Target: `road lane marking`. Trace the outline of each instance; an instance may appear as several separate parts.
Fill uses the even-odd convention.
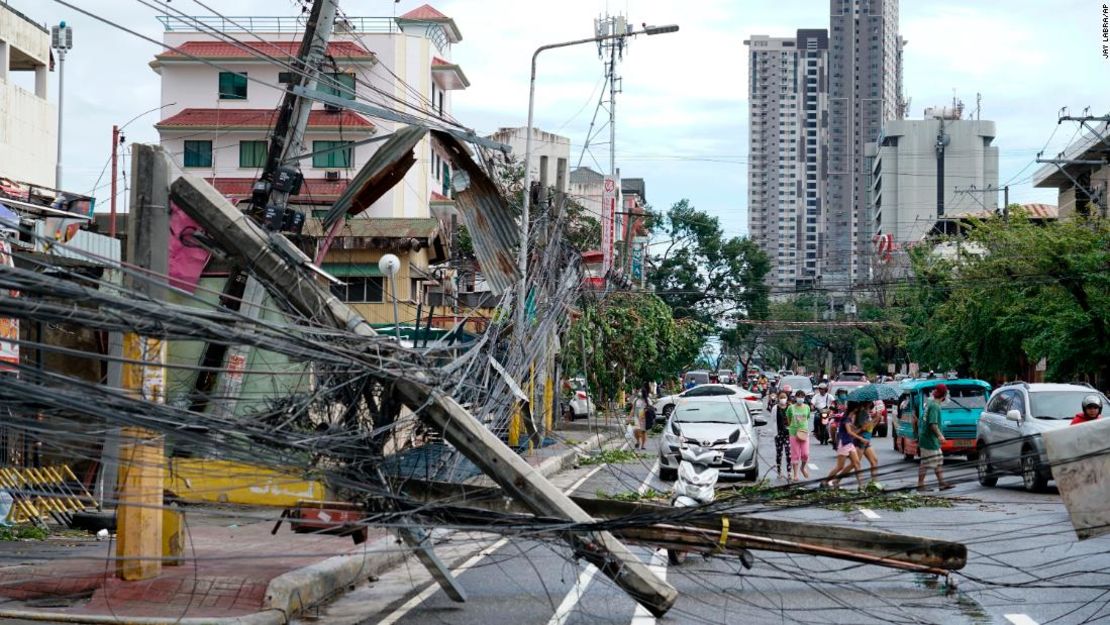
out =
[[[433,583],[393,612],[378,622],[378,625],[392,625],[402,619],[405,615],[442,589],[438,583]],[[509,538],[502,538],[469,559],[460,566],[452,571],[453,576],[457,578],[489,555],[495,552],[509,542]]]
[[[378,625],[393,625],[441,589],[438,583],[433,583],[393,612],[379,621]],[[456,578],[505,545],[509,542],[509,538],[503,538],[473,556],[452,572]],[[564,491],[567,495],[571,494],[607,465],[599,464]],[[593,574],[592,572],[581,587],[583,592]],[[591,565],[589,566],[596,574],[597,568]],[[582,581],[581,575],[578,581]]]
[[[649,569],[658,576],[660,580],[666,581],[667,564],[668,558],[666,549],[658,549],[653,554],[649,565]],[[637,603],[630,625],[656,625],[656,619],[646,608]]]
[[[871,510],[867,508],[859,508],[859,510],[863,515],[869,519],[879,519],[880,515]]]
[[[646,492],[652,479],[660,467],[661,462],[657,459],[652,466],[643,482],[638,488],[638,492],[641,496]]]
[[[1014,625],[1040,625],[1033,619],[1025,614],[1006,614],[1003,616]]]
[[[586,589],[599,569],[592,564],[587,564],[577,579],[574,586],[564,599],[555,612],[552,618],[548,621],[548,625],[564,625],[578,603],[585,593]]]
[[[817,470],[819,469],[818,465],[817,465],[813,463],[809,463],[807,467],[811,470]]]

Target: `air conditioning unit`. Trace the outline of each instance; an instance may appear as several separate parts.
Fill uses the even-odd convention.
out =
[[[340,180],[340,171],[330,170],[326,171],[324,176],[326,181],[336,181]]]

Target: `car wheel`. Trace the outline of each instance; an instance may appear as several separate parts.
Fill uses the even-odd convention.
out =
[[[673,412],[675,407],[674,404],[669,404],[664,407],[662,413],[664,417],[669,417]]]
[[[981,442],[979,448],[977,467],[978,481],[982,486],[989,487],[993,487],[997,484],[998,476],[991,465],[989,454]]]
[[[1029,492],[1039,492],[1045,489],[1048,481],[1041,470],[1035,452],[1027,448],[1023,453],[1021,460],[1022,477],[1025,490]]]
[[[663,481],[675,481],[677,478],[677,469],[668,469],[660,466],[659,473],[659,479]]]

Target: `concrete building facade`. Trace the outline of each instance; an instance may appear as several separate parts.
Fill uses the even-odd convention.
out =
[[[1093,216],[1110,217],[1110,165],[1105,164],[1106,147],[1105,141],[1110,140],[1110,122],[1095,123],[1067,147],[1060,158],[1064,162],[1060,164],[1045,164],[1033,174],[1034,186],[1040,188],[1056,188],[1058,192],[1058,216],[1062,219],[1070,219],[1076,216]],[[1100,161],[1104,164],[1094,164]]]
[[[183,171],[206,178],[229,199],[245,199],[261,173],[272,130],[304,28],[303,17],[255,17],[232,21],[210,16],[194,18],[161,16],[167,47],[149,64],[161,78],[162,119],[155,125],[165,150]],[[346,282],[332,290],[373,324],[393,322],[392,286],[376,265],[383,253],[394,253],[402,259],[395,286],[402,322],[413,322],[427,283],[434,281],[429,267],[446,259],[444,241],[450,240],[447,224],[453,209],[449,161],[428,136],[414,150],[417,160],[404,177],[363,213],[347,219],[322,261],[325,269]],[[348,17],[336,21],[327,53],[332,64],[317,88],[343,99],[356,100],[426,118],[451,118],[452,93],[470,85],[461,68],[450,60],[452,48],[463,37],[454,21],[427,4],[398,17]],[[351,144],[393,132],[400,124],[316,102],[310,112],[300,165],[304,180],[300,193],[289,202],[306,214],[305,235],[323,237],[314,216],[335,201],[381,143]]]
[[[55,184],[57,156],[57,108],[48,101],[48,74],[51,66],[50,33],[40,25],[4,4],[0,6],[0,177],[52,188]],[[33,91],[16,84],[19,74],[33,74]],[[29,77],[22,81],[29,87],[32,81]]]
[[[869,173],[865,153],[865,144],[875,142],[885,121],[900,119],[905,115],[902,94],[902,52],[905,42],[899,34],[899,0],[830,0],[828,206],[825,221],[826,241],[822,276],[825,287],[846,288],[866,279],[868,269],[867,258],[871,248],[871,219],[868,201]]]
[[[996,134],[995,122],[960,119],[945,109],[927,109],[929,116],[925,119],[887,121],[878,142],[867,144],[865,153],[870,166],[870,253],[863,260],[868,263],[866,278],[873,278],[882,263],[889,261],[889,241],[899,248],[919,242],[933,231],[938,221],[994,210],[998,205],[998,148],[992,144]],[[880,251],[877,244],[885,235],[888,241]],[[944,146],[943,152],[937,150],[938,143]]]
[[[570,138],[533,128],[532,133],[532,156],[530,165],[532,181],[539,181],[544,188],[550,187],[562,193],[568,192],[568,166],[570,155]],[[510,157],[515,162],[522,162],[526,151],[527,127],[518,127],[514,128],[501,128],[487,138],[510,146],[512,150]]]
[[[754,35],[743,43],[749,47],[749,147],[748,196],[750,236],[770,258],[772,266],[768,281],[773,293],[787,293],[814,285],[822,270],[827,182],[828,97],[827,69],[829,41],[826,30],[800,29],[793,38],[775,38],[764,35]]]

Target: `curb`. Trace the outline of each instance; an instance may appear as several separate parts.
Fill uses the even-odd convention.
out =
[[[54,612],[41,612],[18,610],[0,609],[0,618],[59,623],[77,623],[91,625],[263,625],[284,625],[287,621],[284,612],[274,609],[262,611],[239,617],[190,617],[177,619],[166,617],[134,617],[106,615],[88,615]]]
[[[283,615],[282,623],[286,622],[285,615],[292,616],[335,595],[344,589],[370,577],[377,576],[400,564],[413,555],[410,549],[397,547],[396,538],[391,534],[372,542],[370,547],[360,553],[333,557],[315,564],[285,573],[271,580],[267,587],[266,598],[270,612],[276,611]]]
[[[607,432],[599,431],[591,433],[591,438],[582,445],[572,446],[565,452],[559,455],[546,459],[537,467],[537,471],[546,478],[573,466],[577,462],[578,456],[597,450],[602,449],[614,441],[622,438],[619,431]]]

